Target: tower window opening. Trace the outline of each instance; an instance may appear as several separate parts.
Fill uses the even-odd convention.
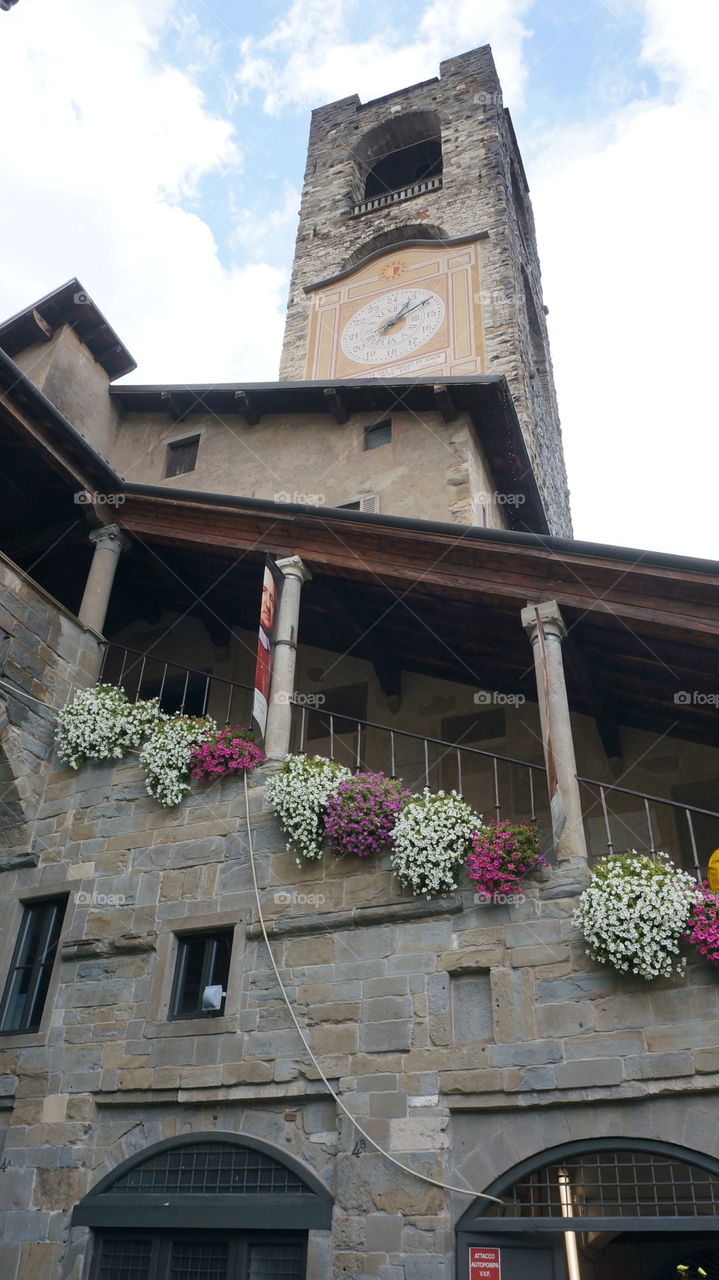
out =
[[[385,120],[370,130],[355,144],[354,155],[357,167],[357,182],[354,193],[355,200],[379,199],[389,193],[406,191],[422,183],[432,184],[432,188],[440,186],[443,167],[440,118],[437,112],[424,110],[401,113]]]
[[[392,152],[378,159],[368,174],[365,183],[364,195],[366,199],[382,195],[388,192],[410,187],[419,182],[438,177],[442,174],[442,160],[441,145],[438,138],[429,138],[423,141],[415,143]]]

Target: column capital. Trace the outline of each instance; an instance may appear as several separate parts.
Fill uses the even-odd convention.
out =
[[[105,547],[113,550],[118,553],[125,549],[129,546],[129,542],[118,525],[114,524],[108,524],[92,530],[89,535],[89,539],[96,547]]]
[[[276,561],[277,569],[278,567],[285,577],[293,577],[298,578],[301,583],[311,580],[312,575],[298,555],[294,555]]]
[[[538,627],[537,612],[543,625],[545,635],[562,641],[568,633],[557,601],[545,601],[537,604],[531,604],[522,610],[521,615],[522,625],[527,632],[532,643],[536,643],[538,636]]]

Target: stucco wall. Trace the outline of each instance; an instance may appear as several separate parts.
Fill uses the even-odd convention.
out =
[[[222,419],[204,414],[192,415],[177,426],[165,415],[128,414],[122,422],[110,461],[127,480],[321,506],[340,506],[370,494],[379,494],[381,512],[387,514],[506,527],[505,508],[495,499],[496,486],[468,415],[462,414],[455,423],[446,424],[439,413],[418,415],[400,411],[391,413],[392,442],[367,452],[363,447],[365,427],[374,425],[383,415],[356,414],[342,427],[329,415],[267,415],[251,428],[240,415]],[[196,467],[191,472],[165,479],[167,443],[200,434]]]
[[[36,344],[15,356],[16,362],[32,381],[68,419],[72,424],[105,459],[109,460],[113,451],[118,417],[117,409],[108,393],[110,380],[106,372],[68,325],[62,325],[47,343]]]

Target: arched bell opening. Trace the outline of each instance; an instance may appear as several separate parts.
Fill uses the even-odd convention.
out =
[[[355,152],[364,199],[369,199],[411,187],[418,183],[440,178],[443,170],[441,126],[438,114],[433,111],[414,111],[394,116],[371,129],[356,143]]]

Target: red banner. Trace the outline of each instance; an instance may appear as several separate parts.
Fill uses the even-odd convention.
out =
[[[265,733],[272,669],[273,644],[275,637],[281,592],[285,577],[268,555],[265,564],[262,587],[255,683],[253,717],[259,726],[261,734]]]
[[[469,1272],[470,1280],[501,1280],[501,1261],[499,1248],[489,1248],[482,1246],[472,1246],[469,1250]]]

